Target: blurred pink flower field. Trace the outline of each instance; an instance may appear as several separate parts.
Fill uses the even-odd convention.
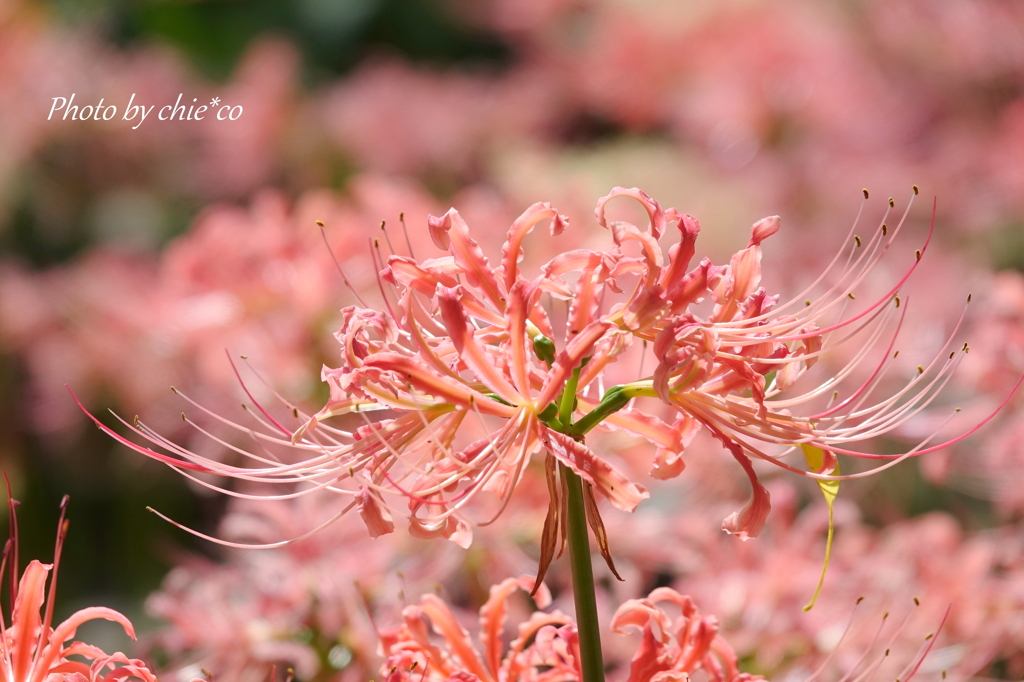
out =
[[[20,532],[7,548],[0,678],[83,680],[589,682],[587,632],[599,632],[608,680],[1020,680],[1024,673],[1024,394],[1014,390],[1024,371],[1024,6],[1001,0],[630,2],[623,0],[355,0],[345,3],[203,0],[139,5],[0,0],[0,419],[0,458],[19,506]],[[595,623],[579,611],[569,487],[580,476],[592,541]],[[124,103],[170,104],[182,101],[241,107],[237,120],[122,120]],[[120,112],[109,121],[48,117],[56,97],[104,101]],[[66,492],[74,524],[53,556],[52,529]],[[70,627],[90,615],[122,624]]]

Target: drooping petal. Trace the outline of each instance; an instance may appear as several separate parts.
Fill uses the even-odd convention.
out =
[[[371,539],[393,532],[395,528],[391,515],[377,494],[371,491],[364,484],[355,497],[359,515],[366,525]]]
[[[623,511],[632,512],[641,501],[649,497],[649,493],[643,486],[630,481],[606,461],[587,447],[568,436],[541,426],[541,440],[546,450],[560,462],[570,468],[578,475],[593,486],[615,506]]]
[[[736,536],[742,540],[748,540],[759,535],[763,528],[771,507],[769,493],[760,482],[753,468],[751,460],[742,451],[739,445],[719,432],[713,430],[715,436],[725,446],[744,469],[752,488],[751,499],[743,509],[733,513],[724,520],[722,528],[727,532]]]
[[[430,539],[442,537],[467,550],[472,545],[472,529],[466,521],[453,514],[435,522],[424,521],[414,516],[409,517],[409,531],[411,536],[423,539]]]

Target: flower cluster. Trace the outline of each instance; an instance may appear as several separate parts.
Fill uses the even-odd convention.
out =
[[[840,480],[872,473],[839,474],[836,454],[890,460],[873,471],[960,440],[932,445],[933,435],[901,455],[877,455],[857,449],[855,443],[895,430],[930,404],[968,348],[950,351],[952,334],[936,358],[893,394],[876,402],[869,400],[896,354],[893,350],[904,311],[898,292],[917,267],[928,241],[910,257],[903,275],[872,302],[851,311],[857,289],[894,244],[911,206],[890,229],[888,209],[872,235],[863,240],[852,227],[843,249],[803,293],[784,303],[760,286],[761,243],[780,229],[778,216],[755,222],[748,245],[720,267],[706,258],[693,265],[699,222],[692,216],[664,208],[640,189],[617,188],[597,203],[596,219],[613,237],[609,250],[568,249],[541,266],[538,276],[527,278],[519,267],[522,241],[538,225],[549,220],[552,235],[563,233],[569,221],[548,204],[534,204],[510,226],[498,265],[492,265],[456,209],[428,221],[431,238],[446,255],[420,260],[411,255],[379,255],[381,310],[362,305],[345,307],[340,331],[341,365],[322,370],[331,398],[319,412],[308,417],[286,402],[298,426],[289,428],[258,403],[251,413],[261,428],[237,427],[261,443],[255,452],[221,441],[256,463],[252,468],[224,464],[176,445],[139,422],[128,427],[177,456],[166,455],[128,441],[97,421],[99,426],[135,449],[185,472],[211,473],[257,483],[284,483],[295,489],[277,499],[329,490],[349,500],[336,516],[355,508],[373,537],[394,531],[394,513],[403,513],[414,537],[445,537],[466,547],[471,540],[470,522],[485,526],[501,513],[534,454],[545,454],[550,503],[541,552],[542,571],[564,537],[564,472],[569,469],[585,481],[587,515],[605,557],[610,558],[594,491],[622,510],[632,511],[648,492],[583,442],[593,428],[630,431],[657,445],[651,475],[661,479],[677,476],[684,468],[683,452],[699,430],[708,430],[742,466],[754,491],[748,505],[725,520],[722,528],[744,539],[758,535],[770,510],[770,497],[751,465],[754,458],[818,480],[831,500]],[[847,364],[825,380],[800,390],[797,381],[828,349],[853,345]],[[618,196],[638,200],[649,219],[646,229],[607,217],[608,203]],[[499,500],[482,518],[473,518],[466,505],[485,490]],[[664,255],[659,240],[674,226],[681,237]],[[873,365],[858,386],[845,387],[869,357]],[[810,469],[785,461],[792,452],[803,453]],[[348,420],[333,427],[324,423],[330,416]],[[793,410],[807,404],[812,414],[797,416]],[[653,371],[645,376],[642,367],[653,358]],[[653,416],[670,408],[669,422]]]
[[[504,656],[502,640],[508,613],[508,599],[518,588],[532,593],[540,610],[550,605],[550,595],[544,584],[537,585],[533,576],[506,580],[491,588],[489,599],[480,610],[480,638],[483,656],[445,602],[434,595],[424,595],[419,603],[405,608],[401,625],[381,630],[381,651],[386,660],[382,669],[386,682],[410,682],[414,680],[477,682],[543,682],[547,680],[581,681],[579,641],[574,620],[560,611],[535,611],[519,627]],[[617,610],[611,628],[623,636],[637,630],[642,639],[630,664],[628,682],[647,682],[653,680],[684,680],[699,669],[716,682],[748,682],[762,678],[739,672],[735,652],[719,634],[716,618],[702,616],[691,599],[668,588],[657,588],[647,598],[627,601]],[[673,619],[659,604],[666,602],[679,608],[679,615]],[[425,620],[442,641],[435,644]]]

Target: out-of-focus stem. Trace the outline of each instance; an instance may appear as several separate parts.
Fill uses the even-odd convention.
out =
[[[582,682],[604,682],[604,668],[589,539],[581,478],[567,467],[561,467],[566,482],[567,496],[567,523],[568,545],[581,657]]]

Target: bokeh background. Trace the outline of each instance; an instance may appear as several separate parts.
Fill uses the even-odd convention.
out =
[[[1005,0],[728,0],[717,2],[658,0],[242,0],[38,2],[0,0],[0,462],[20,502],[22,557],[50,559],[60,497],[72,495],[57,615],[94,603],[120,608],[145,631],[141,651],[174,678],[206,668],[219,680],[267,679],[271,664],[294,665],[301,679],[367,679],[376,665],[363,599],[386,621],[389,605],[437,588],[468,610],[479,606],[490,582],[533,569],[537,501],[523,499],[515,521],[461,553],[395,539],[367,546],[360,529],[339,529],[287,553],[228,553],[194,539],[145,511],[151,505],[196,529],[229,537],[278,539],[324,512],[320,508],[255,510],[228,503],[112,442],[90,425],[63,388],[69,383],[91,410],[136,414],[179,439],[215,451],[182,425],[174,384],[220,412],[235,411],[242,394],[223,351],[245,355],[274,389],[311,407],[324,398],[318,368],[336,357],[337,310],[352,302],[313,221],[321,220],[354,285],[371,297],[376,289],[367,240],[400,237],[401,212],[414,244],[426,249],[425,218],[455,205],[494,251],[513,218],[534,201],[550,201],[568,216],[578,239],[599,242],[592,205],[614,185],[634,186],[702,220],[699,250],[719,263],[745,244],[750,224],[764,215],[781,214],[784,231],[765,244],[765,283],[773,291],[796,293],[832,258],[869,188],[865,219],[873,227],[891,195],[902,211],[916,183],[922,191],[907,220],[909,254],[924,237],[937,196],[936,239],[911,290],[912,309],[904,336],[910,370],[942,343],[972,292],[966,333],[972,351],[943,400],[980,419],[1004,398],[1024,367],[1024,4]],[[934,627],[947,603],[955,603],[942,646],[924,672],[947,668],[963,678],[1019,679],[1024,672],[1024,395],[1017,395],[996,419],[969,441],[843,489],[833,567],[816,611],[802,615],[823,554],[824,508],[816,488],[769,475],[776,509],[764,538],[744,544],[719,532],[720,518],[745,500],[744,483],[713,443],[699,441],[688,456],[689,468],[632,519],[608,523],[630,580],[606,587],[611,601],[670,584],[697,596],[705,611],[718,614],[749,670],[794,678],[835,642],[836,628],[860,593],[903,604],[916,594],[937,608],[921,627]],[[245,108],[237,121],[124,122],[120,115],[130,95],[150,106],[217,99]],[[112,121],[46,120],[54,98],[76,93],[76,104],[116,104]],[[930,432],[939,416],[926,414],[877,448],[894,452]],[[636,444],[611,443],[628,458]],[[551,257],[527,252],[528,264]],[[117,636],[99,627],[93,639]]]

